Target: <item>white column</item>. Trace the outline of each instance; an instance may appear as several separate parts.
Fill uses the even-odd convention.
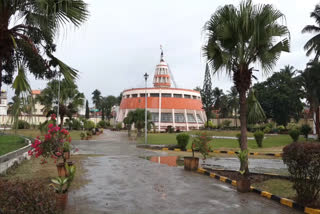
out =
[[[175,112],[173,108],[172,111],[172,115],[173,125],[174,130],[175,128]]]
[[[197,124],[198,130],[199,128],[199,124],[196,112],[196,110],[194,110],[194,116]]]
[[[187,116],[187,112],[185,108],[185,118],[187,131],[189,131],[188,122]]]
[[[160,133],[161,129],[160,131],[161,126],[161,96],[162,98],[161,92],[161,88],[159,91],[159,115],[158,130]]]
[[[204,125],[206,121],[206,119],[203,114],[203,111],[201,111],[201,115]]]

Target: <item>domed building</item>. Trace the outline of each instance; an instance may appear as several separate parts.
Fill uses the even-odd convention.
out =
[[[117,116],[117,121],[122,122],[129,112],[138,108],[143,109],[145,108],[145,96],[147,96],[147,110],[151,113],[153,121],[156,127],[157,131],[164,131],[168,126],[172,126],[176,130],[186,131],[194,129],[199,129],[199,127],[203,126],[206,119],[205,114],[202,108],[202,104],[200,94],[200,92],[194,90],[175,88],[171,88],[171,77],[168,65],[164,60],[162,50],[161,52],[160,62],[156,67],[153,79],[153,88],[137,88],[124,90],[122,94],[122,99],[119,112]]]

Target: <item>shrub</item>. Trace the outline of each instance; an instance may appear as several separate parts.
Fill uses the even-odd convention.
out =
[[[122,123],[117,123],[116,125],[116,129],[119,130],[123,129],[122,128]]]
[[[213,124],[211,120],[207,121],[209,122],[205,122],[205,128],[208,128],[212,129],[214,125]]]
[[[284,163],[288,166],[288,170],[290,174],[291,179],[293,182],[293,187],[297,193],[297,198],[299,202],[306,205],[311,203],[316,200],[317,200],[320,189],[320,144],[313,142],[306,143],[294,143],[290,144],[283,148],[283,159]]]
[[[98,128],[106,128],[107,126],[107,122],[103,120],[102,120],[98,122],[97,127]]]
[[[265,133],[270,133],[271,131],[270,127],[268,126],[266,126],[263,131]]]
[[[227,127],[231,127],[230,126],[232,122],[231,120],[226,120],[222,121],[222,124],[221,124],[223,128]]]
[[[16,128],[17,127],[19,129],[30,129],[30,124],[27,122],[23,120],[18,120]]]
[[[180,133],[182,134],[178,134],[176,137],[177,143],[179,147],[183,150],[185,150],[190,138],[190,136],[189,135],[185,133]]]
[[[170,133],[173,133],[174,132],[174,128],[170,125],[168,127],[167,125],[166,132]]]
[[[297,129],[299,128],[297,124],[295,123],[288,123],[287,128],[288,130]]]
[[[57,213],[55,197],[54,192],[48,188],[48,186],[38,181],[34,180],[20,181],[21,180],[12,181],[0,180],[0,212],[3,213],[46,213],[50,214]]]
[[[82,128],[82,126],[80,120],[73,118],[72,119],[72,129],[75,130],[81,130]]]
[[[237,133],[239,134],[236,134],[236,136],[239,146],[240,149],[241,145],[241,133]]]
[[[193,139],[192,146],[192,148],[193,150],[198,149],[201,154],[202,154],[204,160],[208,155],[210,150],[209,143],[211,140],[212,142],[212,136],[207,132],[200,132],[202,133],[197,133]]]
[[[94,122],[90,120],[86,120],[84,123],[84,126],[85,130],[90,130],[90,131],[94,129],[95,127],[95,126]]]
[[[285,131],[285,127],[283,125],[279,125],[278,127],[277,125],[277,128],[281,134],[282,133]]]
[[[307,124],[303,124],[300,129],[301,133],[303,134],[306,139],[308,139],[308,134],[311,132],[312,128]]]
[[[254,133],[254,137],[258,146],[259,147],[261,148],[262,147],[262,143],[264,138],[264,132],[262,131],[257,131]],[[266,128],[268,128],[267,126]]]
[[[292,138],[293,142],[297,142],[299,138],[300,132],[298,129],[291,129],[289,132],[290,137]]]

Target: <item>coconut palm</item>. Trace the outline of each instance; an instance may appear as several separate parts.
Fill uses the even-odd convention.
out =
[[[237,128],[237,116],[239,108],[239,94],[236,88],[236,87],[232,86],[234,87],[231,87],[229,91],[227,91],[228,95],[227,93],[228,101],[228,105],[232,110],[234,114],[235,127],[236,126]]]
[[[316,25],[308,25],[303,28],[302,33],[313,33],[317,34],[315,35],[310,39],[307,42],[304,47],[304,48],[307,52],[306,53],[307,56],[309,56],[313,53],[315,53],[315,57],[314,59],[316,62],[319,58],[320,52],[320,4],[317,4],[315,7],[314,11],[311,12],[310,17],[315,19]]]
[[[68,116],[71,121],[72,116],[78,112],[79,108],[83,106],[85,99],[84,94],[79,92],[76,83],[70,82],[65,79],[63,79],[60,84],[61,84],[60,95],[60,101],[58,98],[59,80],[54,80],[48,83],[46,87],[36,99],[44,106],[43,110],[45,114],[55,109],[59,101],[59,115],[61,120],[60,126],[63,127],[63,120],[65,116]]]
[[[11,84],[13,80],[13,75],[18,69],[20,64],[25,65],[25,71],[28,71],[36,77],[42,79],[46,78],[50,79],[60,72],[70,81],[77,75],[77,71],[65,64],[53,55],[56,50],[56,46],[54,43],[54,39],[60,28],[65,26],[69,23],[78,26],[85,21],[88,15],[87,4],[82,0],[61,0],[57,1],[51,0],[0,0],[0,90],[3,83]]]
[[[289,52],[289,32],[286,26],[278,22],[285,16],[271,5],[267,4],[261,4],[255,5],[249,0],[241,2],[238,8],[232,5],[226,5],[216,11],[205,25],[204,28],[207,34],[207,41],[203,48],[204,54],[214,73],[225,71],[232,78],[236,88],[239,93],[241,133],[241,151],[247,150],[247,92],[251,85],[252,73],[254,71],[253,64],[258,63],[264,72],[268,72],[272,70],[282,51]],[[248,160],[241,164],[240,170],[248,174]]]

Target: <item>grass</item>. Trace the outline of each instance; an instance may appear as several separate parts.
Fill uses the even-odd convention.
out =
[[[255,183],[251,185],[261,190],[266,191],[278,196],[291,199],[294,199],[296,195],[296,191],[293,188],[293,183],[288,180],[282,179],[270,179],[259,183]]]
[[[255,151],[276,152],[280,152],[283,146],[291,143],[293,141],[289,135],[273,135],[271,136],[266,136],[263,142],[263,148],[259,148],[254,140],[248,140],[248,148]],[[173,145],[177,144],[176,139],[176,133],[168,134],[170,133],[149,133],[148,136],[148,143],[153,144],[165,144],[169,145],[169,144]],[[239,145],[237,139],[214,139],[210,144],[212,149],[230,149],[239,150]],[[215,136],[236,136],[232,134],[239,133],[234,131],[212,131],[212,134],[216,132]],[[138,143],[144,143],[144,138],[142,137],[138,139]],[[191,149],[191,139],[186,147]],[[195,130],[188,133],[191,134],[195,134]],[[303,141],[304,139],[301,135],[299,140]],[[223,133],[225,135],[219,135]]]
[[[41,136],[45,135],[41,133],[40,130],[36,129],[19,129],[17,130],[9,130],[1,131],[2,133],[9,134],[15,134],[24,136],[28,138],[36,138],[37,136]],[[80,133],[83,131],[74,130],[69,132],[72,139],[73,140],[80,140]]]
[[[24,180],[28,180],[39,179],[43,181],[48,184],[50,184],[50,179],[58,176],[56,165],[53,160],[49,158],[47,164],[41,164],[41,158],[32,158],[31,160],[27,160],[15,168],[10,169],[7,174],[2,176],[2,178],[12,180],[17,179]],[[71,186],[72,189],[76,189],[87,183],[88,181],[84,179],[84,176],[81,176],[86,172],[81,163],[89,156],[79,155],[71,155],[71,159],[76,167],[76,175],[74,180]]]
[[[224,136],[235,137],[239,132],[240,134],[240,130],[208,130],[210,131],[205,131],[207,132],[214,136]],[[198,130],[194,130],[189,132],[191,134],[195,134],[199,132]],[[249,132],[247,132],[247,136],[249,137],[253,137],[253,133]]]
[[[16,150],[22,147],[27,145],[25,142],[24,138],[18,136],[10,135],[0,135],[0,156],[5,154]]]

